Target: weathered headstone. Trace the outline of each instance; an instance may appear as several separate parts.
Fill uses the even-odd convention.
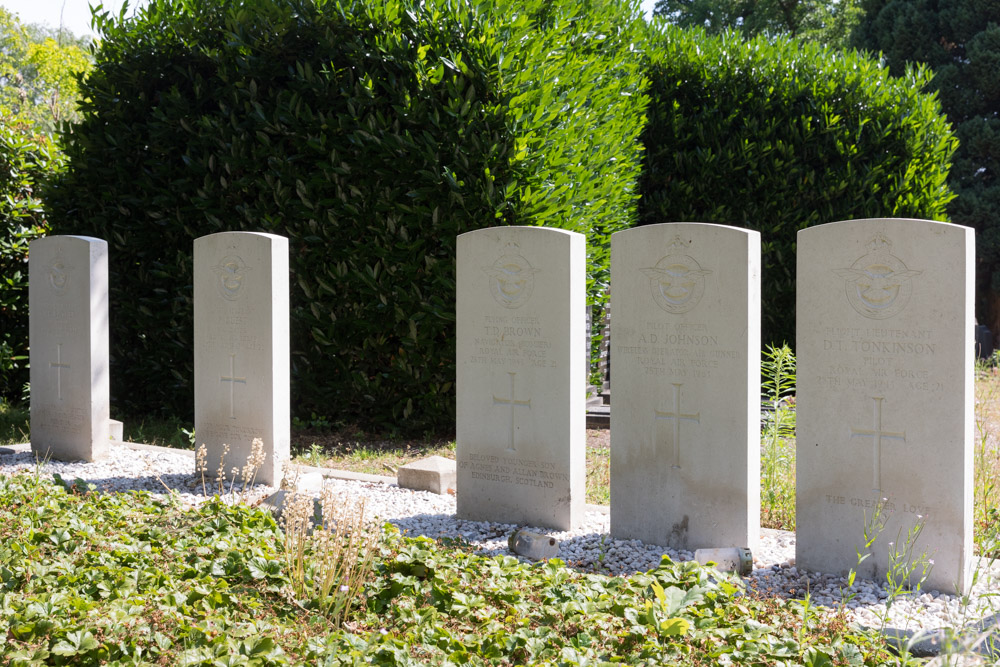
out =
[[[675,223],[644,226],[612,234],[611,282],[614,290],[614,315],[611,321],[615,363],[611,420],[611,534],[616,537],[689,550],[707,547],[755,547],[759,539],[760,363],[760,237],[758,232],[711,224]]]
[[[972,540],[973,332],[974,234],[971,228],[923,220],[876,219],[836,222],[798,232],[797,293],[797,565],[808,570],[839,574],[853,568],[864,578],[883,579],[889,567],[915,562],[914,582],[931,566],[925,588],[963,591],[968,587]],[[922,529],[915,540],[907,535],[920,524]],[[866,533],[875,542],[866,550]],[[872,554],[859,563],[859,554]],[[912,559],[904,554],[912,546]]]
[[[583,519],[585,488],[585,336],[585,243],[583,235],[558,229],[530,227],[502,227],[477,230],[457,237],[457,515],[461,518],[567,529]]]
[[[194,240],[195,431],[198,444],[206,444],[208,472],[216,474],[221,462],[226,477],[238,476],[251,455],[253,439],[261,438],[265,458],[256,478],[258,482],[275,485],[281,481],[283,463],[289,458],[290,419],[288,243],[286,237],[254,232],[224,232]]]
[[[109,449],[109,353],[108,246],[104,240],[80,236],[52,236],[31,241],[29,256],[31,450],[40,457],[48,456],[57,460],[96,460],[105,456]]]

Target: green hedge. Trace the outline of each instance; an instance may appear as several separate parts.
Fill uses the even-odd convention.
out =
[[[291,266],[293,414],[305,417],[313,412],[349,423],[413,432],[453,428],[455,236],[475,228],[507,224],[560,226],[590,235],[592,298],[599,302],[607,273],[607,235],[634,222],[643,82],[632,36],[640,21],[637,3],[611,0],[508,0],[479,4],[457,0],[252,0],[193,3],[182,0],[152,0],[134,21],[97,17],[102,36],[94,70],[83,84],[82,122],[65,138],[69,170],[48,195],[56,233],[87,233],[108,240],[111,254],[112,399],[120,411],[188,416],[192,411],[192,350],[191,255],[193,238],[221,231],[266,231],[289,236]]]
[[[29,124],[0,119],[0,401],[18,402],[22,397],[22,390],[29,380],[28,363],[28,246],[31,240],[42,236],[49,230],[38,191],[46,179],[61,169],[63,162],[62,156],[48,135],[35,133]]]
[[[848,219],[891,216],[944,220],[946,203],[953,198],[945,183],[956,142],[934,96],[919,92],[928,76],[914,70],[894,79],[877,61],[861,55],[827,50],[815,44],[761,37],[746,41],[735,33],[711,38],[699,30],[687,31],[661,24],[653,30],[656,46],[651,51],[648,123],[641,138],[646,150],[640,186],[640,224],[674,221],[714,222],[759,230],[762,235],[763,267],[763,341],[794,341],[795,232],[812,225]]]

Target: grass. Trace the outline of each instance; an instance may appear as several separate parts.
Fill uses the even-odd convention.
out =
[[[179,449],[195,449],[194,443],[190,436],[193,426],[186,425],[181,420],[174,418],[139,418],[122,417],[125,441],[135,442]]]
[[[29,440],[30,424],[30,417],[28,409],[11,405],[0,400],[0,446],[25,443]]]
[[[586,451],[587,468],[586,473],[586,502],[595,505],[610,505],[610,447],[588,444]],[[587,440],[596,440],[594,436]]]
[[[298,432],[293,435],[293,462],[320,467],[340,469],[379,475],[394,475],[399,467],[430,456],[436,455],[455,459],[455,441],[438,440],[422,441],[383,440],[376,438],[366,438],[361,434],[361,439],[349,439],[342,433],[332,433]],[[355,430],[351,430],[356,435],[360,434]]]

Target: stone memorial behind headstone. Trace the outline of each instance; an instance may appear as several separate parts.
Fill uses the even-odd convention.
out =
[[[81,236],[52,236],[31,241],[29,254],[30,356],[31,404],[31,450],[41,458],[48,457],[58,460],[96,460],[107,455],[110,441],[109,356],[108,246],[104,240]]]
[[[989,328],[984,325],[976,325],[974,330],[976,355],[979,360],[988,360],[992,355],[994,350],[992,333]]]
[[[601,330],[601,339],[599,349],[599,361],[598,365],[602,392],[606,393],[610,392],[611,359],[611,338],[610,315],[610,303],[606,306]]]
[[[708,547],[755,547],[759,538],[760,364],[760,235],[756,232],[713,224],[673,223],[638,227],[612,234],[611,282],[614,293],[614,315],[611,322],[615,364],[611,418],[611,535],[686,550]]]
[[[263,441],[264,462],[256,477],[257,482],[275,485],[281,481],[282,466],[289,456],[290,430],[290,388],[288,243],[285,237],[255,232],[224,232],[194,240],[195,433],[198,444],[206,444],[208,472],[215,474],[221,463],[226,476],[239,477],[251,454],[254,437]]]
[[[964,591],[968,587],[972,540],[973,330],[974,231],[968,227],[922,220],[879,219],[836,222],[798,232],[797,293],[797,566],[809,570],[843,574],[853,568],[863,577],[883,581],[889,568],[906,562],[905,549],[910,546],[917,567],[911,581],[921,578],[924,564],[931,568],[923,588]],[[870,549],[865,549],[866,525],[869,537],[878,536]],[[923,526],[915,540],[907,537],[915,526]],[[871,554],[859,564],[859,554]]]
[[[568,529],[583,519],[585,491],[585,331],[585,241],[583,235],[558,229],[531,227],[496,227],[469,232],[457,237],[457,515],[462,518]]]

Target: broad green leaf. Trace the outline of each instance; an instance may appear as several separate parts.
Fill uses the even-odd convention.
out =
[[[682,636],[688,633],[690,626],[690,622],[682,618],[674,617],[666,620],[660,623],[659,628],[660,633],[667,636]]]

